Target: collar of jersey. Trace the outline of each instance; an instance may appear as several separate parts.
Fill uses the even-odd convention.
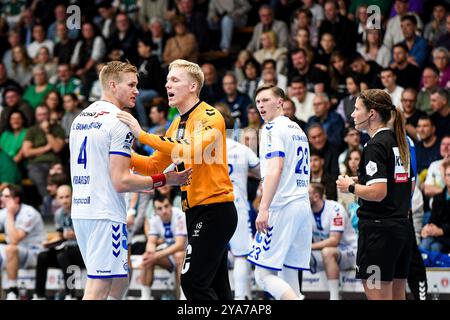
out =
[[[388,130],[392,130],[390,128],[386,127],[381,127],[383,128],[379,128],[372,137],[372,138],[376,136],[375,135],[379,133],[380,132]]]
[[[198,105],[203,101],[200,100],[190,109],[185,114],[181,115],[181,121],[186,121],[191,113],[195,110]]]

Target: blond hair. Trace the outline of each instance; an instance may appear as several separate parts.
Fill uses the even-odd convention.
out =
[[[123,79],[121,77],[123,73],[133,73],[137,75],[137,68],[133,65],[127,62],[115,61],[111,61],[106,64],[101,70],[99,74],[99,79],[103,90],[108,89],[108,83],[112,80],[118,83]]]
[[[204,81],[204,76],[203,72],[198,64],[185,60],[181,59],[177,59],[170,63],[169,67],[169,71],[173,68],[181,68],[185,70],[189,75],[197,84],[198,86],[197,90],[197,94],[199,94],[201,89],[202,89]]]

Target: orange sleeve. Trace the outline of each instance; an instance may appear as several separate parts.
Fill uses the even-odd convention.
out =
[[[130,168],[135,171],[143,175],[149,176],[155,174],[162,173],[164,169],[172,163],[170,156],[169,156],[157,151],[156,150],[152,156],[146,156],[140,155],[136,153],[132,153],[131,160]]]
[[[139,142],[174,158],[189,159],[191,160],[196,158],[196,155],[202,157],[204,150],[215,143],[222,141],[224,129],[224,121],[219,112],[216,112],[214,116],[205,117],[196,124],[193,134],[182,139],[177,139],[166,136],[159,136],[141,131],[138,138]]]

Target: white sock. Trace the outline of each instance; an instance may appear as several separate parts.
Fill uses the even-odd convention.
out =
[[[329,279],[328,281],[328,285],[330,293],[330,300],[340,300],[339,295],[339,279]]]
[[[16,287],[17,288],[18,286],[17,279],[10,280],[12,279],[7,279],[6,288],[12,288]]]
[[[298,277],[298,271],[299,270],[290,268],[284,267],[281,269],[283,270],[278,273],[281,278],[286,281],[298,296],[301,297],[303,296],[300,291]]]
[[[235,296],[235,300],[244,300],[246,296],[251,300],[250,276],[250,264],[245,257],[235,257],[233,274],[234,282]]]
[[[107,299],[108,300],[120,300],[112,296],[108,296]]]
[[[151,296],[151,287],[149,286],[144,286],[144,284],[141,288],[141,299],[144,300],[150,300]]]

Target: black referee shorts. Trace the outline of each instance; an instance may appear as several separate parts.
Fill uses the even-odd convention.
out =
[[[367,280],[366,279],[391,282],[394,279],[407,279],[412,251],[412,245],[413,237],[410,222],[407,218],[399,219],[382,219],[378,220],[366,219],[360,219],[358,223],[359,234],[357,256],[356,261],[357,267],[356,278]]]
[[[188,300],[233,300],[228,274],[228,244],[234,233],[237,225],[237,214],[235,206],[233,202],[227,202],[207,205],[197,206],[187,210],[186,215],[186,219],[188,235],[188,243],[185,260],[181,274],[181,285],[185,295]]]

